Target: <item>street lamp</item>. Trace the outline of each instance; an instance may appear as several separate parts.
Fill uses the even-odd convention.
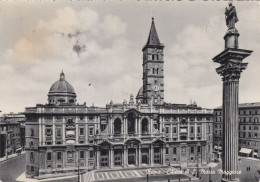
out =
[[[199,167],[198,169],[199,163],[197,163],[197,178],[199,178]]]
[[[209,175],[209,182],[213,182],[211,180],[211,167],[209,167],[210,172]]]
[[[79,162],[80,160],[78,158],[78,182],[80,182],[80,175],[79,166]]]

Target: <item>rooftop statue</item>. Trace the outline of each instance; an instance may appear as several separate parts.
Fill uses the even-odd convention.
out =
[[[238,20],[239,21],[237,16],[235,6],[234,7],[230,1],[229,3],[229,7],[226,7],[225,11],[226,19],[226,24],[229,30],[230,29],[235,29],[235,24]]]

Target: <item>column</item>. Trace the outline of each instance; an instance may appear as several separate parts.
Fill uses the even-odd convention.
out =
[[[197,122],[196,124],[197,120],[196,119],[195,125],[194,123],[194,128],[195,140],[197,140]]]
[[[135,134],[138,133],[138,119],[136,117],[135,122]]]
[[[243,59],[251,55],[251,53],[254,51],[242,49],[238,49],[238,39],[239,35],[238,31],[235,27],[229,27],[224,37],[225,41],[225,49],[219,54],[213,58],[213,61],[221,65],[216,70],[218,74],[222,77],[223,83],[223,102],[222,106],[223,118],[223,126],[222,130],[223,135],[223,139],[222,170],[227,171],[238,171],[238,121],[238,101],[239,81],[242,71],[246,69],[248,63],[242,63]],[[222,182],[233,181],[239,181],[237,174],[233,174],[229,175],[224,173],[222,176]]]
[[[108,153],[108,167],[112,168],[111,167],[111,163],[112,165],[111,160],[111,150],[109,148]]]
[[[100,169],[100,148],[98,146],[97,151],[97,155],[96,168],[99,169]]]
[[[63,116],[62,129],[62,141],[64,145],[66,143],[65,132],[65,125],[66,127],[65,123],[65,119]]]
[[[138,130],[139,136],[141,136],[141,132],[142,134],[141,130],[142,132],[141,127],[141,118],[139,116],[138,121]]]
[[[55,141],[56,139],[56,128],[54,122],[53,124],[53,145],[57,144],[56,143]]]
[[[89,125],[85,124],[85,143],[88,143],[88,134],[89,136],[88,131],[88,126]]]
[[[151,116],[150,121],[150,133],[152,136],[153,132],[153,118]]]
[[[42,125],[43,131],[42,129],[43,133],[42,131],[43,143],[43,145],[46,145],[45,140],[46,142],[46,129],[45,125]]]
[[[124,167],[127,167],[128,165],[128,155],[127,146],[124,146]]]
[[[111,147],[111,157],[110,162],[111,160],[111,165],[110,165],[112,169],[114,166],[114,150],[112,145]]]
[[[158,125],[160,133],[162,133],[163,125],[163,120],[161,118],[163,117],[159,117],[159,127]]]
[[[164,151],[162,151],[163,155],[162,161],[163,159],[163,165],[166,165],[166,145],[164,143],[163,148],[162,150]]]
[[[85,153],[86,157],[85,155],[85,162],[87,168],[88,166],[88,162],[89,154],[89,150],[87,149]]]
[[[152,167],[154,163],[154,147],[152,143],[151,145],[151,157],[150,158],[151,160],[150,161]]]
[[[39,146],[43,145],[42,144],[42,122],[40,117],[39,119]]]
[[[135,150],[136,152],[135,153],[136,159],[135,163],[137,167],[138,165],[138,160],[139,162],[138,156],[139,158],[138,150],[138,146]]]
[[[138,152],[139,164],[138,162],[140,168],[142,165],[142,158],[141,147],[141,143],[138,148]]]
[[[76,144],[78,144],[79,132],[78,118],[76,116],[76,123],[75,121],[76,125],[76,139],[75,137],[76,141]],[[94,132],[95,134],[95,130],[94,128]]]

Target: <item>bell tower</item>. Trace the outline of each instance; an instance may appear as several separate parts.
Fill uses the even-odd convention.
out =
[[[152,22],[150,31],[149,36],[147,42],[143,48],[142,50],[143,54],[143,104],[147,104],[151,103],[155,105],[162,105],[164,102],[164,63],[163,56],[164,56],[163,52],[164,46],[160,41],[155,27],[154,18],[152,18]]]

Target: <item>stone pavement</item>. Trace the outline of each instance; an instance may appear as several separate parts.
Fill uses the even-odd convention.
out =
[[[45,179],[37,180],[39,179],[26,178],[25,172],[23,172],[16,180],[16,181],[23,182],[43,182],[52,181],[56,181],[66,179],[68,179],[73,178],[78,176],[76,175],[70,176],[58,177]]]
[[[20,156],[21,155],[15,154],[10,154],[12,155],[8,155],[8,158],[5,156],[1,158],[0,159],[0,163],[13,158]],[[22,151],[21,154],[22,155],[26,153],[25,151]]]
[[[92,171],[82,175],[81,182],[103,182],[120,181],[120,178],[123,182],[123,180],[128,181],[142,181],[146,179],[148,169],[140,169],[137,168],[133,169],[124,170],[120,169],[118,170],[100,171]],[[164,176],[164,178],[169,178],[173,179],[170,181],[179,181],[180,178],[182,180],[180,181],[185,181],[189,180],[189,178],[192,180],[196,180],[198,179],[189,174],[186,174],[179,170],[175,168],[151,168],[153,174],[154,171],[154,174],[149,175],[149,179],[152,179],[160,176]],[[172,171],[176,171],[178,173],[174,174],[170,173],[170,169],[172,169]],[[130,180],[125,180],[128,179]]]

